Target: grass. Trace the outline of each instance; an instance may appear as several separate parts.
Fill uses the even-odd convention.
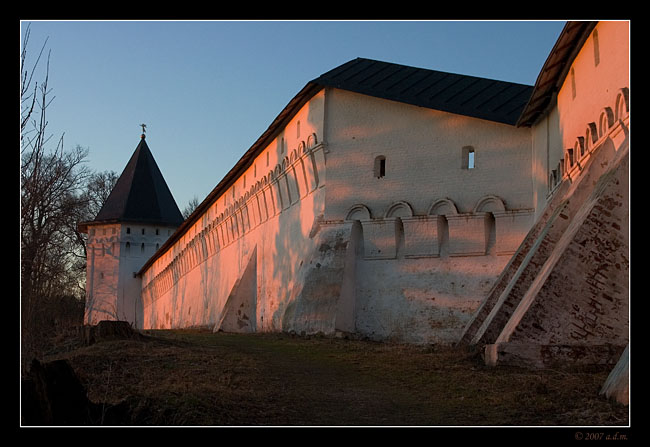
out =
[[[146,331],[147,339],[106,341],[89,346],[66,346],[65,352],[51,352],[44,360],[67,358],[87,390],[90,401],[128,405],[133,425],[221,426],[627,426],[629,409],[598,395],[609,372],[609,368],[577,368],[559,371],[534,371],[510,367],[487,368],[478,354],[467,349],[431,346],[427,347],[321,337],[298,337],[285,334],[238,334],[214,333],[204,330]]]

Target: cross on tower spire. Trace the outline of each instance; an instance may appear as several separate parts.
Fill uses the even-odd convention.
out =
[[[146,127],[146,123],[145,125],[144,123],[139,125],[142,127],[142,131],[141,138],[145,139],[143,138],[145,138]]]

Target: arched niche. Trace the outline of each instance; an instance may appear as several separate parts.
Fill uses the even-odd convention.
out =
[[[488,212],[492,213],[497,212],[504,212],[506,209],[502,199],[496,196],[492,195],[487,195],[479,200],[474,208],[473,213]]]
[[[400,217],[413,217],[413,211],[411,207],[407,202],[403,201],[399,201],[392,204],[387,210],[384,217],[387,218]]]
[[[575,161],[577,161],[581,159],[585,154],[585,143],[584,145],[585,138],[581,136],[578,136],[574,144],[574,149],[573,154],[574,152]]]
[[[565,156],[566,162],[566,171],[570,171],[574,164],[574,148],[569,148],[567,149],[566,150],[566,158]]]
[[[611,108],[605,106],[601,111],[598,122],[598,133],[599,137],[603,137],[608,133],[609,129],[614,123],[614,114]]]
[[[371,219],[371,214],[369,209],[365,205],[361,204],[357,204],[350,208],[346,216],[345,220],[367,220]]]
[[[591,122],[587,124],[587,128],[585,131],[585,141],[584,139],[585,151],[588,152],[592,148],[594,143],[598,140],[598,132],[596,124],[597,123]]]
[[[305,148],[304,149],[305,151],[312,148],[313,147],[318,144],[317,137],[318,136],[314,133],[312,133],[307,139],[307,143]]]
[[[458,214],[457,208],[453,201],[447,198],[435,200],[429,209],[428,214],[431,215],[453,215]]]

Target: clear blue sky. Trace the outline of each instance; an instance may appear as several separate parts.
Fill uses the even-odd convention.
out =
[[[28,55],[34,58],[47,37],[51,54],[49,83],[54,99],[48,111],[49,130],[55,140],[63,133],[67,149],[79,145],[89,149],[89,167],[97,171],[113,170],[120,174],[139,141],[142,123],[147,123],[147,142],[181,210],[195,195],[201,202],[289,102],[310,80],[358,56],[418,67],[533,85],[565,22],[559,21],[135,21],[23,21],[20,40],[27,24],[32,23]]]

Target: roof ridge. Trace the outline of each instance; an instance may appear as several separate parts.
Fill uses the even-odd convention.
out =
[[[414,67],[402,64],[366,58],[357,57],[321,75],[309,83],[325,87],[331,87],[446,112],[513,125],[519,116],[512,115],[523,109],[533,90],[532,86],[506,81],[470,75],[466,75],[445,71]],[[517,94],[508,95],[495,106],[493,101],[506,90],[517,90]],[[488,97],[477,104],[473,103],[472,99],[482,95]],[[468,98],[463,94],[472,88]],[[513,112],[505,113],[506,109]]]

